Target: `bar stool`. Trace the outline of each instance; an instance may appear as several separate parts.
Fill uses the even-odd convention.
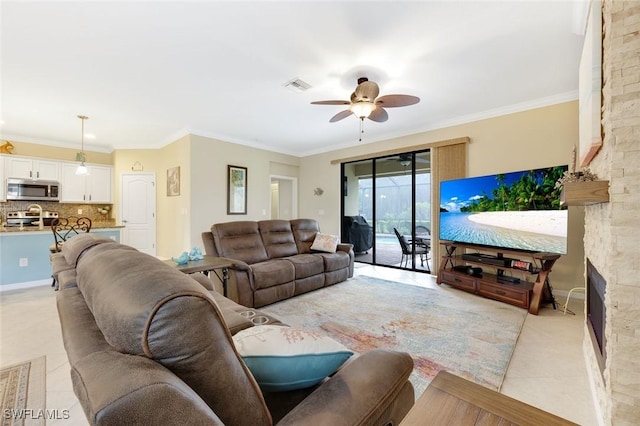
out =
[[[58,274],[65,270],[72,269],[67,263],[61,253],[64,242],[68,239],[81,233],[86,233],[91,230],[92,222],[88,217],[69,217],[65,218],[54,218],[50,226],[54,236],[54,243],[49,247],[50,255],[50,259],[52,270],[52,286],[58,291],[57,278]]]

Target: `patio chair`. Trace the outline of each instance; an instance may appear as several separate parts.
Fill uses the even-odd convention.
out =
[[[400,264],[401,268],[404,261],[404,267],[407,267],[409,259],[414,257],[418,254],[420,256],[421,266],[424,266],[425,260],[429,260],[427,256],[429,251],[429,246],[421,242],[416,241],[413,245],[411,240],[407,240],[405,236],[400,233],[395,227],[394,231],[397,237],[401,247],[402,251],[402,256]],[[428,273],[430,270],[427,263]]]

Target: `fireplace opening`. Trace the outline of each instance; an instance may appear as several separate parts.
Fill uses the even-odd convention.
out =
[[[587,305],[587,324],[600,369],[601,373],[604,371],[606,355],[606,342],[605,333],[606,311],[605,303],[606,281],[587,258],[587,283],[586,287]]]

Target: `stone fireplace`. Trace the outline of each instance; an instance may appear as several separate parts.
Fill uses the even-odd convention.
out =
[[[603,308],[604,326],[602,337],[603,358],[598,358],[598,346],[592,343],[589,321],[585,321],[583,348],[596,401],[596,408],[604,425],[640,425],[640,311],[640,223],[637,218],[640,207],[640,1],[603,0],[603,69],[602,114],[603,146],[588,167],[602,179],[609,181],[609,202],[585,206],[585,228],[584,245],[586,258],[606,283]]]

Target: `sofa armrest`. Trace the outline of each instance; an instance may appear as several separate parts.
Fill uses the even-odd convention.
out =
[[[353,251],[353,244],[347,243],[338,243],[337,246],[337,251],[344,251],[348,253],[351,251]]]
[[[196,273],[192,274],[188,275],[195,280],[200,284],[206,289],[210,291],[214,291],[216,290],[214,287],[213,283],[210,278],[205,275],[201,273]]]
[[[353,277],[354,271],[355,254],[353,248],[353,244],[347,243],[339,243],[337,246],[337,251],[343,251],[349,254],[350,259],[349,274],[349,278]]]
[[[408,354],[385,349],[375,349],[365,353],[347,364],[332,377],[319,387],[284,417],[277,425],[321,424],[342,425],[367,424],[398,424],[414,403],[414,391],[408,379],[413,369],[413,360]]]
[[[232,266],[228,269],[233,269],[243,271],[251,271],[251,266],[245,262],[237,259],[234,259],[221,257],[220,259],[225,260],[232,263]]]
[[[222,421],[194,391],[165,367],[145,357],[125,354],[114,351],[95,352],[80,360],[72,366],[71,373],[74,391],[80,402],[90,425],[115,425],[128,424],[133,425],[164,424],[200,424],[223,425]],[[123,374],[113,374],[118,371]]]

